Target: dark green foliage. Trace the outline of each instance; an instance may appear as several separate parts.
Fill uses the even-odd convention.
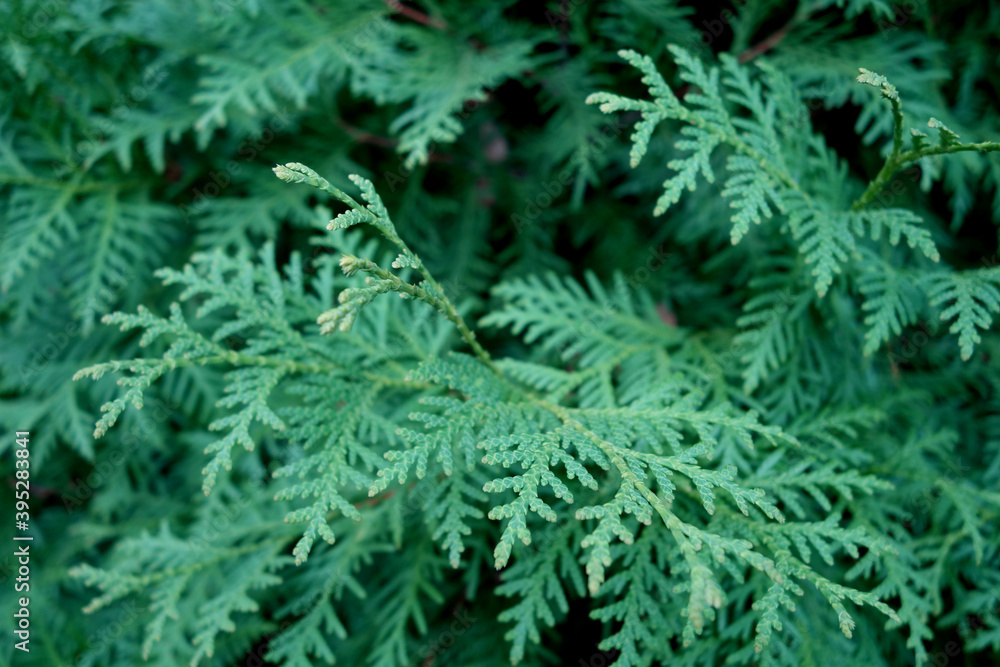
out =
[[[0,646],[0,665],[480,665],[989,664],[1000,657],[1000,270],[996,254],[1000,216],[999,11],[988,3],[744,2],[713,6],[676,2],[294,2],[200,0],[187,3],[3,2],[0,140],[0,396],[1,453],[11,453],[14,430],[31,430],[32,653]],[[4,589],[12,589],[13,548],[0,561]],[[5,593],[0,607],[9,620],[16,601]]]

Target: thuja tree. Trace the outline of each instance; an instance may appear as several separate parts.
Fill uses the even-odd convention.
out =
[[[1000,652],[1000,375],[994,318],[1000,310],[995,221],[1000,219],[1000,138],[995,61],[1000,13],[972,2],[968,24],[949,20],[951,8],[861,2],[695,8],[672,3],[437,3],[206,3],[191,22],[165,2],[123,7],[4,7],[21,32],[9,40],[10,80],[35,96],[14,101],[0,155],[4,188],[3,325],[15,344],[3,353],[3,423],[37,434],[32,466],[38,575],[35,648],[24,664],[361,665],[949,664],[995,660]],[[124,102],[86,67],[90,58],[102,73],[137,82]],[[75,95],[53,84],[79,63]],[[34,354],[46,336],[57,351]]]

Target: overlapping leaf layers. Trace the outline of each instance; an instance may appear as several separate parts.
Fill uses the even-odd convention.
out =
[[[129,420],[154,382],[173,383],[170,394],[191,399],[176,416],[186,457],[160,482],[149,515],[96,566],[78,566],[73,574],[101,591],[88,610],[110,623],[124,606],[127,632],[95,642],[81,664],[231,664],[250,652],[276,664],[497,664],[554,660],[542,637],[582,603],[604,630],[600,646],[622,665],[747,663],[798,665],[837,653],[858,664],[894,664],[906,654],[925,665],[936,628],[959,628],[968,650],[1000,649],[1000,626],[987,614],[997,598],[998,422],[998,375],[983,369],[1000,350],[987,330],[1000,306],[997,270],[946,267],[946,235],[910,209],[879,206],[879,194],[897,171],[918,162],[929,178],[952,173],[938,165],[953,152],[978,160],[996,144],[963,142],[933,118],[934,140],[906,128],[898,92],[880,76],[864,71],[860,79],[888,100],[884,123],[866,106],[870,120],[893,137],[884,166],[865,188],[812,128],[796,86],[767,64],[748,66],[727,55],[712,69],[682,48],[670,48],[681,86],[671,89],[647,57],[624,53],[641,71],[652,101],[597,93],[602,109],[640,114],[631,160],[663,155],[672,172],[656,209],[700,228],[673,227],[673,240],[700,243],[721,229],[735,244],[711,254],[706,270],[734,274],[707,288],[680,268],[689,300],[745,310],[735,321],[709,321],[704,330],[672,325],[661,303],[624,275],[609,282],[545,275],[504,281],[480,329],[518,334],[508,358],[486,350],[466,321],[473,295],[435,278],[399,235],[371,182],[354,176],[363,204],[297,162],[274,170],[285,181],[307,183],[345,206],[311,259],[268,243],[258,252],[229,225],[272,230],[284,210],[304,230],[332,216],[286,186],[252,211],[221,206],[203,222],[209,243],[181,270],[160,270],[161,281],[184,290],[165,318],[147,309],[106,317],[159,353],[91,366],[80,375],[117,374],[125,392],[106,403],[96,435]],[[195,126],[202,143],[231,116],[278,109],[276,89],[302,109],[323,75],[350,79],[352,89],[381,103],[413,102],[395,124],[407,162],[426,160],[431,142],[454,140],[462,102],[525,67],[532,44],[511,34],[500,58],[463,45],[459,59],[438,53],[455,45],[385,22],[360,51],[326,49],[321,13],[298,7],[315,20],[281,59],[266,49],[252,68],[237,56],[202,59],[219,76],[201,81]],[[927,344],[928,359],[915,367],[870,356],[929,313],[948,321],[954,334]],[[495,64],[496,76],[456,88],[410,76],[413,53],[475,73]],[[574,204],[596,179],[586,131],[559,133],[562,159],[575,154]],[[27,248],[69,226],[59,207],[41,228],[15,225]],[[624,7],[601,14],[601,31],[643,41]],[[203,468],[207,501],[168,497],[175,480],[194,474]],[[206,398],[220,396],[214,439],[197,429]],[[559,106],[559,127],[587,128],[583,104]],[[103,254],[132,256],[166,246],[168,232],[154,238]],[[79,175],[63,199],[74,205],[101,188]],[[145,129],[154,165],[172,128]],[[6,171],[46,188],[8,149]],[[570,67],[558,70],[574,92],[594,83]],[[16,278],[35,265],[18,252],[3,269]],[[143,204],[143,194],[113,189],[107,203]],[[86,291],[106,283],[113,262],[80,283]],[[83,536],[95,544],[116,535],[89,523]],[[96,247],[109,248],[119,216],[112,216]],[[388,243],[365,241],[359,223],[375,228]],[[665,120],[679,121],[684,129],[663,142]],[[44,293],[42,283],[23,300],[27,313]],[[156,479],[155,456],[134,475]],[[120,162],[133,141],[122,129]],[[643,191],[640,171],[624,192]],[[678,7],[645,8],[661,18]],[[227,40],[240,42],[248,28],[236,28]],[[247,190],[273,192],[261,179]],[[712,209],[720,194],[732,210]],[[213,367],[228,369],[221,388]]]
[[[106,571],[85,567],[76,572],[104,591],[94,608],[135,592],[150,596],[156,612],[144,650],[154,650],[166,617],[179,617],[204,656],[211,656],[217,633],[235,629],[234,614],[258,609],[251,590],[277,585],[279,571],[295,560],[292,580],[331,577],[313,568],[368,540],[356,558],[372,558],[396,534],[399,549],[433,541],[429,562],[414,561],[408,601],[380,629],[380,651],[404,657],[406,620],[424,624],[425,606],[441,602],[435,580],[419,569],[445,558],[452,568],[462,568],[470,534],[492,546],[494,566],[504,572],[497,593],[513,600],[499,620],[512,623],[510,657],[517,663],[540,637],[538,624],[553,624],[571,595],[591,595],[599,602],[593,616],[612,627],[601,648],[618,650],[620,664],[644,664],[682,650],[720,651],[751,635],[747,656],[767,649],[775,630],[808,622],[824,627],[820,616],[797,614],[799,597],[825,599],[847,637],[855,626],[847,605],[867,605],[899,620],[878,595],[831,580],[815,565],[843,556],[873,560],[887,548],[876,532],[843,516],[848,500],[888,485],[873,477],[812,460],[814,447],[740,409],[712,386],[713,377],[692,363],[700,353],[689,335],[659,322],[654,306],[619,283],[610,293],[592,280],[589,293],[573,281],[552,278],[512,282],[497,289],[505,304],[482,323],[510,327],[534,345],[574,362],[573,371],[523,360],[492,360],[455,306],[398,233],[369,181],[355,176],[364,206],[303,165],[293,163],[274,170],[284,181],[309,183],[350,207],[329,224],[332,231],[367,222],[399,249],[390,270],[353,236],[323,241],[346,252],[338,263],[348,281],[333,308],[335,262],[327,255],[309,285],[294,254],[282,277],[267,247],[258,263],[220,253],[200,256],[182,271],[161,271],[164,281],[186,286],[180,301],[199,301],[195,323],[219,311],[229,315],[211,334],[202,334],[177,305],[167,320],[146,311],[107,319],[126,328],[144,328],[144,343],[166,334],[174,339],[162,359],[104,363],[81,373],[94,377],[122,371],[126,394],[107,405],[96,434],[106,431],[129,402],[141,407],[142,391],[163,374],[185,365],[233,365],[222,404],[239,410],[211,425],[225,435],[207,446],[206,493],[232,464],[236,445],[253,450],[249,429],[258,422],[278,432],[282,446],[297,452],[274,476],[287,480],[275,500],[292,502],[286,521],[305,526],[289,558],[280,555],[292,531],[240,533],[233,544],[214,543],[208,557],[260,575],[228,577],[191,615],[179,613],[180,600],[190,605],[202,559],[165,557],[164,536],[135,540]],[[301,617],[274,647],[271,658],[333,655],[318,626],[341,628],[328,594],[349,584],[328,579],[326,585],[302,593],[314,606],[296,608]],[[218,342],[235,331],[252,331],[240,351],[226,350]],[[834,444],[844,425],[832,423],[811,434]],[[817,503],[829,512],[823,520],[811,520],[806,506]],[[451,351],[456,331],[474,354]],[[484,517],[500,526],[499,537],[482,525]],[[319,537],[331,544],[310,558]],[[344,529],[344,517],[361,523]]]

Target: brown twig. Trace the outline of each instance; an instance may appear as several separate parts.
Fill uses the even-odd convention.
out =
[[[388,148],[393,148],[398,144],[398,140],[387,137],[380,136],[358,128],[348,123],[341,118],[335,118],[336,124],[355,140],[363,143],[367,143]]]
[[[747,49],[738,55],[738,62],[742,63],[746,63],[765,53],[779,44],[795,26],[809,19],[816,7],[811,7],[796,13],[785,25],[756,45]]]
[[[743,51],[738,57],[738,62],[744,64],[765,53],[780,43],[789,32],[793,26],[800,21],[794,18],[777,31],[756,45]]]
[[[395,495],[395,491],[390,489],[381,494],[371,498],[361,500],[357,502],[353,503],[356,509],[360,510],[362,507],[366,506],[370,507],[375,506],[386,500],[390,499]]]
[[[397,139],[381,136],[356,127],[339,118],[334,118],[334,122],[342,129],[353,139],[361,143],[366,143],[384,148],[395,148],[399,143]],[[428,162],[450,163],[454,161],[454,156],[448,154],[435,151],[428,152]]]
[[[384,0],[386,5],[392,10],[399,13],[416,22],[441,30],[447,30],[448,26],[445,21],[431,17],[419,11],[404,5],[397,0]]]

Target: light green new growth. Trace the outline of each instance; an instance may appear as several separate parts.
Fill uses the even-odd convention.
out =
[[[682,191],[696,189],[699,174],[707,183],[714,183],[717,175],[711,159],[716,150],[728,146],[725,180],[720,192],[733,209],[731,239],[736,245],[752,226],[779,215],[813,275],[816,294],[822,299],[845,266],[865,261],[864,238],[869,235],[874,242],[886,238],[892,247],[902,239],[934,263],[942,258],[930,233],[919,216],[907,209],[870,206],[896,172],[910,163],[937,155],[966,151],[991,152],[1000,150],[999,142],[961,143],[956,134],[932,117],[927,125],[938,130],[938,143],[928,145],[925,134],[912,129],[912,148],[903,150],[903,114],[898,91],[881,75],[862,69],[858,82],[876,87],[890,103],[894,127],[891,151],[877,175],[850,205],[838,197],[852,187],[839,160],[812,131],[801,99],[788,80],[767,64],[758,64],[759,76],[727,54],[720,54],[721,67],[706,67],[682,47],[670,46],[682,80],[691,88],[681,102],[647,57],[625,49],[618,54],[640,71],[654,101],[637,100],[603,92],[590,95],[586,102],[599,105],[602,112],[637,111],[642,117],[632,136],[631,162],[634,168],[646,153],[656,125],[670,118],[684,124],[673,147],[690,155],[667,162],[676,175],[667,180],[653,215],[660,215],[679,201]],[[957,318],[950,330],[960,334],[961,357],[967,360],[979,339],[976,328],[989,328],[997,308],[993,293],[994,272],[945,272],[917,283],[932,306],[953,303],[941,312],[941,319]],[[745,355],[745,387],[750,392],[786,359],[788,333],[782,333],[775,343]],[[869,354],[901,328],[893,307],[884,308],[873,303],[863,305],[870,330],[864,353]],[[872,271],[892,271],[892,267],[879,262],[865,270],[867,285],[880,280],[884,291],[898,285],[888,278],[876,278]],[[904,297],[891,292],[879,294],[880,304],[897,303]],[[770,310],[760,316],[775,324],[775,332],[787,329]],[[740,326],[765,321],[747,317]]]
[[[361,306],[367,304],[378,294],[394,291],[401,295],[422,300],[441,312],[451,321],[482,362],[492,368],[492,361],[440,286],[423,265],[419,258],[398,235],[385,207],[370,181],[354,174],[349,178],[358,186],[368,206],[363,206],[331,185],[308,167],[297,163],[276,166],[273,171],[282,180],[293,183],[306,183],[327,193],[351,207],[351,211],[341,214],[326,227],[331,231],[345,229],[360,222],[371,224],[403,253],[393,263],[394,268],[413,267],[424,277],[423,286],[407,284],[369,260],[346,256],[339,263],[346,276],[351,276],[359,270],[373,275],[365,281],[369,287],[342,292],[338,299],[342,306],[321,314],[317,321],[321,326],[321,333],[330,333],[336,330],[345,332],[350,330]]]
[[[520,567],[522,580],[501,590],[522,600],[501,618],[517,622],[509,634],[512,662],[521,660],[528,640],[540,641],[535,622],[551,617],[549,575],[520,564],[543,524],[555,522],[575,504],[576,538],[588,594],[606,602],[599,614],[626,620],[601,646],[622,648],[624,665],[638,664],[644,648],[663,642],[650,633],[657,615],[634,600],[646,583],[627,593],[619,585],[623,565],[654,556],[647,549],[656,535],[658,557],[669,561],[670,580],[683,595],[683,643],[690,646],[731,602],[724,591],[726,578],[750,579],[756,592],[756,651],[762,651],[779,625],[779,608],[794,609],[789,595],[805,595],[799,583],[811,582],[839,615],[844,635],[854,627],[842,599],[896,616],[878,597],[831,582],[807,565],[815,548],[827,562],[840,550],[856,558],[859,546],[881,554],[884,543],[859,527],[844,528],[835,514],[820,523],[787,519],[764,489],[746,485],[737,466],[720,462],[720,451],[754,456],[761,446],[776,453],[801,447],[795,436],[759,422],[756,413],[705,395],[701,376],[673,363],[667,350],[682,354],[684,339],[651,324],[648,306],[636,307],[622,284],[614,291],[622,309],[609,318],[593,319],[613,297],[589,278],[590,294],[571,280],[514,281],[496,291],[507,305],[484,319],[484,324],[510,327],[545,348],[557,350],[566,330],[577,332],[571,351],[580,364],[574,373],[523,361],[491,359],[423,264],[398,235],[380,198],[366,179],[353,177],[366,204],[361,204],[303,165],[294,163],[274,168],[283,181],[308,183],[351,207],[328,224],[332,232],[365,221],[401,251],[393,268],[416,268],[424,281],[412,285],[354,251],[323,265],[323,299],[332,297],[329,273],[337,265],[348,280],[366,272],[365,286],[342,289],[336,306],[318,316],[319,335],[300,328],[306,310],[317,306],[294,270],[283,280],[274,269],[271,248],[264,248],[260,269],[217,253],[164,278],[188,287],[181,298],[205,295],[200,317],[227,304],[236,306],[237,319],[206,339],[189,326],[176,305],[169,321],[144,311],[136,316],[115,316],[111,321],[146,329],[145,341],[165,334],[175,338],[162,360],[115,362],[80,372],[95,377],[107,371],[127,371],[128,394],[109,405],[100,432],[112,424],[129,401],[140,405],[143,390],[167,371],[193,364],[234,364],[222,406],[243,408],[213,425],[230,433],[205,451],[215,456],[206,468],[206,493],[232,465],[234,444],[253,447],[252,425],[261,423],[302,448],[306,455],[276,471],[275,478],[299,478],[277,492],[276,500],[311,499],[312,503],[289,512],[285,520],[307,526],[292,553],[297,564],[305,563],[318,537],[334,543],[333,515],[364,523],[370,513],[350,490],[363,491],[381,507],[392,484],[435,484],[435,504],[427,507],[437,541],[453,567],[459,567],[473,523],[485,517],[503,526],[492,552],[496,568]],[[373,353],[365,339],[375,329],[405,324],[407,303],[389,300],[377,315],[377,295],[392,291],[429,305],[454,326],[476,356],[422,352],[416,366],[355,374]],[[788,500],[799,493],[791,487],[856,484],[868,493],[878,482],[860,477],[847,481],[830,468],[771,488]],[[215,341],[249,319],[262,327],[239,353],[222,351]],[[396,424],[378,408],[400,391],[411,394],[409,417]],[[286,392],[301,393],[312,401],[346,403],[333,413],[285,403]],[[89,569],[81,574],[96,583],[109,577]],[[627,618],[620,615],[621,604],[640,604]],[[265,308],[253,307],[255,293],[268,299]],[[573,323],[583,317],[598,326],[584,329]],[[663,552],[664,539],[677,548]]]
[[[635,100],[608,93],[596,93],[587,98],[588,103],[599,104],[602,112],[639,111],[643,118],[633,135],[632,165],[636,166],[646,152],[655,125],[668,118],[685,123],[675,147],[692,155],[667,163],[678,174],[667,181],[653,214],[660,215],[679,201],[682,190],[695,190],[699,173],[710,184],[717,178],[710,157],[723,145],[733,150],[725,162],[727,174],[721,193],[735,210],[731,238],[735,245],[748,233],[751,225],[773,217],[775,213],[787,216],[789,228],[815,278],[815,290],[821,298],[855,252],[856,234],[867,226],[866,220],[838,209],[838,203],[828,198],[839,191],[836,185],[824,182],[822,192],[811,192],[806,185],[821,171],[843,182],[845,177],[835,157],[811,131],[800,100],[788,81],[771,68],[760,64],[761,79],[752,79],[751,70],[724,53],[721,57],[722,68],[708,68],[681,47],[669,46],[680,69],[680,78],[693,88],[681,103],[648,59],[632,51],[621,51],[620,56],[644,73],[643,82],[648,86],[654,102]],[[890,227],[893,243],[904,237],[934,260],[938,255],[925,230],[913,225]],[[734,115],[730,107],[743,108],[748,115]]]
[[[0,78],[0,424],[31,438],[0,438],[31,525],[31,664],[88,667],[275,665],[279,667],[538,667],[550,664],[795,667],[826,662],[877,667],[995,663],[1000,655],[1000,277],[997,258],[1000,176],[996,3],[857,0],[696,4],[686,0],[606,0],[548,3],[390,0],[65,2],[1,1]]]
[[[511,357],[492,356],[441,284],[399,233],[371,180],[351,175],[357,199],[301,163],[278,164],[272,172],[285,183],[310,185],[347,208],[332,218],[323,201],[318,207],[326,233],[310,237],[324,251],[308,262],[297,251],[280,267],[272,241],[255,254],[226,246],[194,255],[182,269],[160,269],[162,283],[182,289],[165,317],[145,308],[104,317],[156,351],[148,357],[97,364],[76,373],[76,379],[116,373],[124,392],[105,403],[94,436],[102,437],[159,382],[213,383],[217,415],[191,441],[206,458],[196,536],[223,510],[247,499],[248,510],[193,546],[164,525],[118,544],[115,568],[77,567],[72,574],[100,591],[87,612],[136,596],[148,607],[141,657],[172,660],[168,647],[193,641],[192,665],[208,660],[268,591],[284,585],[274,617],[287,626],[269,641],[264,659],[289,667],[332,662],[339,646],[366,632],[373,666],[409,664],[414,632],[424,635],[456,595],[440,585],[453,570],[463,599],[476,593],[483,563],[494,566],[511,664],[536,658],[548,627],[567,615],[572,598],[585,598],[605,631],[599,649],[618,652],[617,666],[636,667],[678,659],[792,665],[814,633],[829,647],[859,634],[869,647],[871,618],[907,629],[910,649],[925,663],[929,630],[932,563],[919,563],[897,509],[872,511],[899,478],[927,476],[923,464],[953,449],[957,432],[930,423],[913,428],[899,415],[920,410],[930,395],[917,385],[890,392],[865,360],[918,321],[924,308],[939,308],[967,361],[1000,310],[1000,268],[954,271],[943,262],[932,227],[909,209],[873,206],[877,195],[899,167],[935,155],[966,150],[993,151],[996,144],[964,144],[939,122],[937,145],[913,130],[911,150],[904,150],[900,95],[882,76],[863,70],[859,79],[889,98],[895,131],[886,163],[865,190],[812,127],[795,86],[768,63],[747,66],[725,53],[713,68],[682,48],[670,46],[686,95],[675,94],[649,57],[625,50],[619,54],[641,71],[652,101],[597,92],[586,99],[604,112],[638,111],[630,156],[633,169],[649,154],[662,121],[678,121],[656,216],[715,179],[731,210],[717,222],[719,252],[705,272],[724,270],[747,278],[736,297],[709,295],[713,302],[734,301],[730,319],[707,331],[675,320],[664,302],[619,273],[608,284],[586,271],[581,281],[551,272],[500,281],[478,325],[510,333]],[[963,483],[937,479],[927,484],[956,508],[941,554],[968,536],[971,557],[988,562],[987,523],[969,504],[996,500],[984,490],[968,497]],[[403,141],[412,160],[426,158],[430,139],[455,139],[455,101],[439,100],[429,116],[399,121],[422,138]],[[250,499],[237,496],[237,476],[259,480]],[[201,124],[224,123],[222,97]],[[361,620],[338,616],[349,605],[366,609]],[[761,258],[735,255],[760,240]],[[362,222],[380,234],[366,241]],[[656,279],[672,285],[673,267]],[[733,255],[750,268],[725,265]],[[860,407],[842,398],[866,396]]]
[[[873,200],[886,186],[893,175],[907,164],[930,156],[967,151],[977,151],[983,153],[1000,151],[1000,142],[961,143],[958,136],[935,118],[928,119],[927,126],[938,131],[938,143],[934,145],[927,144],[926,135],[915,128],[911,128],[912,148],[904,151],[904,122],[900,98],[896,89],[881,75],[860,67],[861,74],[857,78],[858,82],[879,88],[883,97],[889,100],[892,108],[893,122],[893,138],[891,151],[884,165],[859,198],[852,204],[852,209],[859,210],[869,205]]]

